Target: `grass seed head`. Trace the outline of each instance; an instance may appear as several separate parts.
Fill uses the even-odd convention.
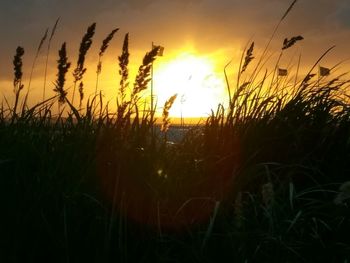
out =
[[[74,79],[75,77],[75,82],[82,80],[83,76],[85,73],[87,69],[84,67],[85,59],[87,53],[92,44],[92,39],[95,33],[96,23],[93,23],[93,24],[89,26],[86,33],[83,37],[80,45],[78,58],[77,65],[73,73]]]
[[[299,35],[300,36],[292,37],[291,39],[285,38],[283,44],[282,50],[288,49],[288,48],[292,47],[295,43],[304,39],[303,37]]]
[[[16,50],[16,53],[13,60],[14,70],[14,85],[15,89],[20,88],[22,87],[21,82],[23,74],[22,69],[23,63],[22,58],[24,54],[24,48],[18,46]]]
[[[59,102],[64,104],[67,93],[64,89],[65,79],[66,74],[68,71],[70,67],[71,63],[69,62],[68,61],[66,47],[66,43],[63,43],[60,50],[59,51],[59,59],[57,60],[58,64],[58,68],[57,79],[55,83],[55,86],[54,91],[58,93],[59,97]]]
[[[160,47],[161,46],[156,46],[149,52],[147,52],[143,59],[143,63],[142,64],[139,68],[138,73],[135,80],[133,92],[131,97],[133,101],[137,101],[138,99],[138,94],[143,91],[146,90],[151,79],[150,74],[151,76],[151,71],[152,65],[158,54]]]
[[[241,73],[243,73],[247,68],[251,61],[254,59],[253,54],[254,47],[254,43],[253,41],[249,49],[247,50],[244,63],[242,68]]]
[[[110,42],[113,38],[115,33],[119,30],[119,28],[115,28],[117,29],[112,30],[106,38],[104,39],[100,49],[99,56],[102,57],[107,49]]]
[[[163,110],[162,118],[162,122],[161,131],[163,132],[167,132],[168,128],[169,130],[170,125],[169,112],[175,101],[177,97],[177,94],[171,96],[165,103]]]
[[[127,33],[124,38],[124,39],[121,57],[120,55],[118,58],[119,62],[119,75],[121,76],[120,85],[120,94],[123,100],[125,96],[125,92],[129,85],[129,79],[128,81],[129,76],[129,72],[128,68],[129,62],[129,56],[130,58],[129,50],[128,45],[129,47],[129,33]]]
[[[79,87],[80,102],[80,107],[81,107],[83,99],[84,99],[84,86],[83,82],[80,82]]]

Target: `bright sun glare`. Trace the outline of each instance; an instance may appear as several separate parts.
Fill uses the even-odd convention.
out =
[[[223,103],[225,95],[225,86],[223,78],[218,75],[215,71],[215,66],[213,61],[205,57],[200,57],[192,54],[184,53],[174,59],[167,61],[156,60],[154,67],[154,92],[156,96],[157,104],[157,108],[161,111],[165,101],[172,95],[177,94],[177,98],[169,114],[174,117],[207,117],[210,113],[211,109],[216,109],[219,103]]]

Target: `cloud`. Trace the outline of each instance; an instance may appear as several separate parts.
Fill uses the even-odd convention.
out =
[[[340,0],[338,5],[336,9],[335,15],[334,17],[336,21],[338,21],[341,26],[346,28],[350,28],[350,2],[345,0]]]
[[[26,58],[30,61],[32,55],[46,28],[52,26],[57,17],[62,17],[57,33],[54,46],[56,50],[63,41],[67,41],[73,55],[76,51],[80,40],[88,25],[97,21],[96,42],[100,41],[112,28],[118,27],[122,28],[118,34],[120,44],[123,33],[130,32],[131,36],[130,47],[138,51],[149,49],[151,40],[165,45],[168,49],[176,49],[189,43],[195,46],[200,52],[213,52],[217,49],[224,50],[230,50],[237,46],[242,47],[251,38],[255,39],[258,48],[264,46],[277,22],[290,4],[292,0],[142,0],[1,0],[0,5],[0,23],[1,45],[0,60],[6,67],[6,72],[0,72],[0,78],[10,74],[11,68],[11,61],[16,45],[23,45],[26,50]],[[308,56],[313,59],[319,51],[333,44],[340,44],[340,49],[345,50],[344,44],[350,40],[346,33],[350,30],[350,4],[348,0],[299,0],[288,17],[281,26],[273,46],[279,48],[283,38],[301,34],[305,37],[303,44]]]
[[[187,33],[201,33],[207,31],[203,38],[210,34],[219,35],[227,34],[227,38],[240,38],[255,35],[259,37],[267,36],[291,2],[290,0],[194,0],[74,0],[1,0],[0,5],[0,31],[8,40],[10,44],[26,42],[31,45],[35,42],[34,36],[39,35],[46,27],[51,25],[59,15],[62,19],[62,30],[68,33],[66,37],[72,39],[77,38],[80,31],[90,23],[96,21],[102,30],[110,24],[114,25],[119,24],[123,26],[126,31],[134,30],[139,33],[141,31],[152,30],[149,35],[168,30],[175,38]],[[298,30],[302,33],[309,33],[320,34],[333,26],[343,29],[350,29],[350,16],[349,18],[350,4],[345,0],[334,1],[330,0],[299,0],[295,6],[284,26],[284,30],[294,32]]]

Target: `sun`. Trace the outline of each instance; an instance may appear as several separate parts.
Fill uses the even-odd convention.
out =
[[[177,98],[170,112],[171,117],[182,117],[186,118],[195,117],[207,117],[210,113],[212,109],[216,109],[219,104],[224,102],[225,98],[225,84],[224,79],[220,74],[215,71],[215,62],[206,57],[203,57],[188,53],[183,53],[167,61],[156,62],[154,68],[153,85],[155,97],[157,104],[157,111],[161,114],[162,107],[167,99],[177,93]]]

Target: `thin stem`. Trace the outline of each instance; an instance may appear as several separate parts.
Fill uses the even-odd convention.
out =
[[[72,100],[71,104],[74,105],[74,97],[75,97],[76,83],[78,82],[74,81],[74,85],[73,89]]]
[[[95,97],[97,94],[98,85],[99,81],[99,76],[101,72],[101,57],[99,54],[98,65],[98,66],[96,74],[96,80],[95,93]]]
[[[46,90],[47,73],[48,65],[49,55],[50,51],[51,43],[49,42],[46,55],[45,69],[44,76],[44,80],[43,95],[43,100],[45,100]]]

